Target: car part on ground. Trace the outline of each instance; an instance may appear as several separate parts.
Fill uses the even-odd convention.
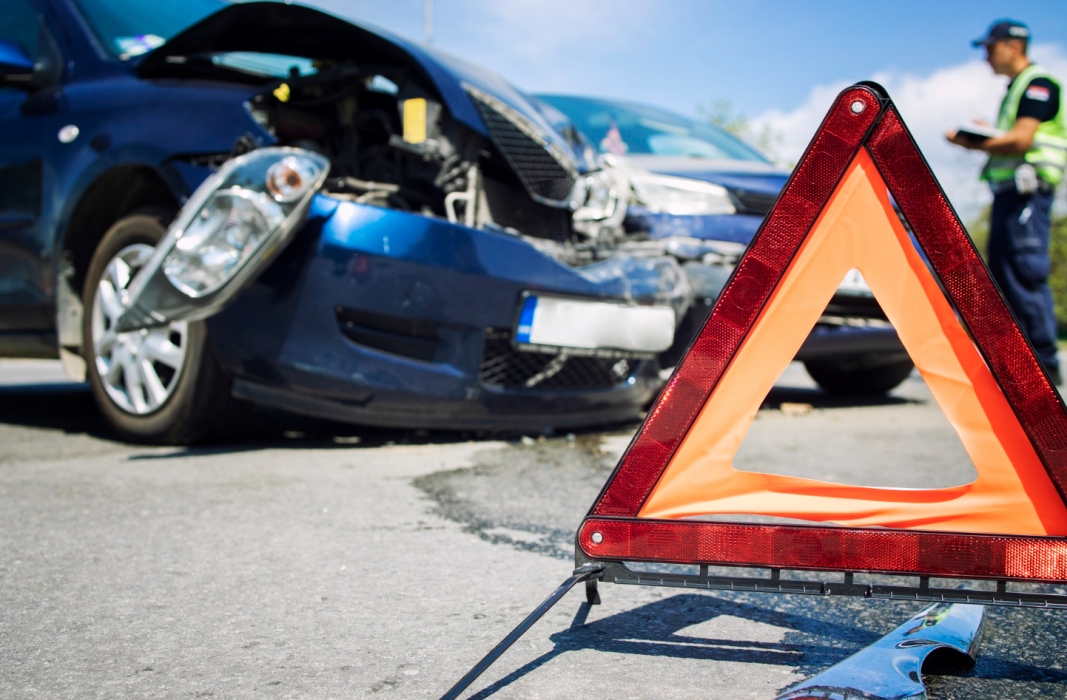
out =
[[[902,700],[926,698],[926,689],[922,681],[923,664],[934,654],[948,656],[965,668],[974,665],[985,627],[985,607],[978,605],[936,603],[921,611],[889,634],[843,661],[779,694],[775,700],[843,699],[860,698],[864,700]]]
[[[238,425],[242,407],[230,396],[231,380],[222,372],[209,345],[205,323],[180,321],[124,333],[116,327],[122,311],[120,298],[141,266],[145,264],[166,232],[165,224],[171,217],[170,212],[141,211],[119,220],[109,229],[97,249],[87,274],[83,296],[84,307],[90,310],[83,319],[83,343],[86,350],[87,376],[92,392],[105,417],[125,438],[140,442],[184,444],[224,434]]]

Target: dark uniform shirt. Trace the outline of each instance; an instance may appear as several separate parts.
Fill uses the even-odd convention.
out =
[[[1060,103],[1060,89],[1051,81],[1046,78],[1038,77],[1030,82],[1020,101],[1016,117],[1030,117],[1042,122],[1051,121],[1059,111]]]

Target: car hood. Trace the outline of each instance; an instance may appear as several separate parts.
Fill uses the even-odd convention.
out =
[[[777,195],[784,186],[789,176],[788,172],[766,163],[753,161],[701,159],[653,155],[631,155],[624,158],[634,168],[648,171],[653,173],[700,180],[721,185],[731,190],[766,195]]]
[[[313,59],[351,60],[372,65],[387,60],[420,68],[423,80],[438,92],[454,118],[484,135],[490,135],[465,87],[470,86],[493,96],[520,113],[542,131],[545,139],[573,155],[574,151],[531,103],[529,98],[498,75],[449,55],[378,29],[364,26],[311,8],[276,2],[247,2],[226,7],[173,37],[162,46],[146,55],[137,68],[138,75],[145,79],[187,77],[182,68],[185,57],[213,53],[240,52],[270,53]]]

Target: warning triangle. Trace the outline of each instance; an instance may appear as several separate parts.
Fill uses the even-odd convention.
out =
[[[841,93],[719,298],[704,327],[677,368],[579,530],[577,545],[592,560],[652,561],[1053,581],[1067,580],[1067,412],[884,89],[864,82]],[[972,460],[978,476],[971,484],[940,489],[899,489],[864,487],[734,469],[731,462],[765,396],[806,338],[844,276],[854,267],[863,275]],[[747,524],[728,520],[735,515],[787,518],[812,522],[808,525]],[[894,200],[912,232],[910,236],[893,206]]]

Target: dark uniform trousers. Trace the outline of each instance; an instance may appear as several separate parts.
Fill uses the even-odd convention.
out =
[[[1028,195],[1022,195],[1013,189],[995,195],[990,219],[989,264],[993,278],[999,286],[1024,333],[1033,345],[1039,359],[1050,369],[1058,366],[1056,355],[1056,321],[1051,293],[1048,283],[1049,272],[1050,212],[1054,193],[1040,190]]]

